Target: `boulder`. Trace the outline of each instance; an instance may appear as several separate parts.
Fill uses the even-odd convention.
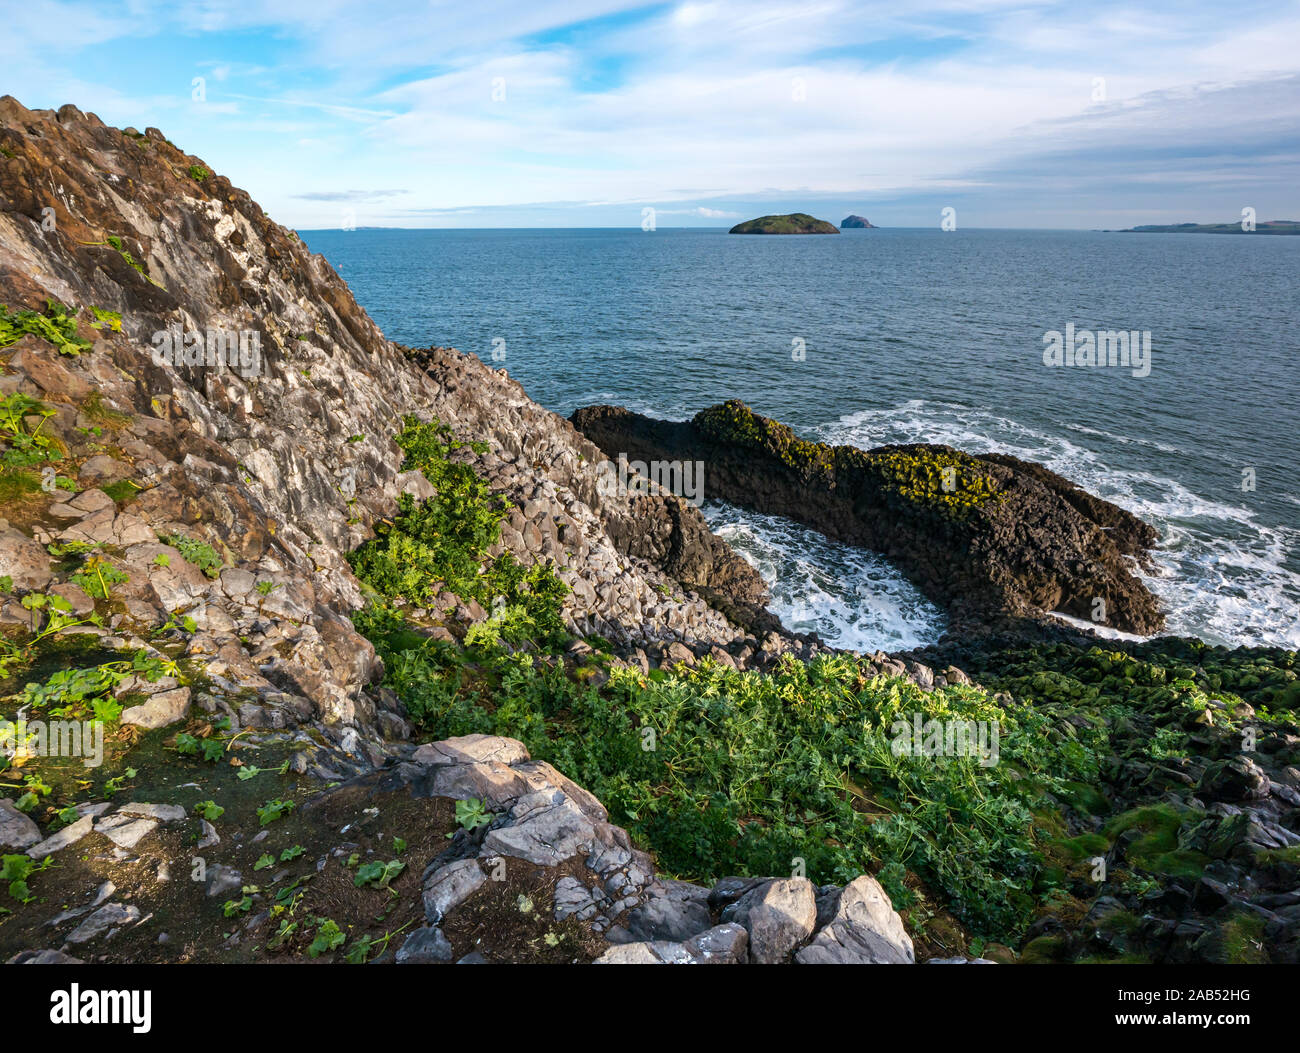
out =
[[[915,960],[912,942],[886,893],[873,876],[863,874],[841,890],[834,904],[831,918],[810,943],[796,954],[795,959],[799,964],[912,964]]]

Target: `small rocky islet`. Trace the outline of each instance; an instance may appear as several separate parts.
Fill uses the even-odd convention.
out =
[[[733,400],[677,423],[591,406],[567,421],[535,404],[505,372],[447,347],[409,348],[385,339],[329,264],[213,169],[154,130],[114,129],[72,107],[36,112],[5,96],[0,105],[0,711],[9,747],[0,758],[0,958],[16,962],[543,962],[547,963],[1292,962],[1300,961],[1300,693],[1295,652],[1157,636],[1139,644],[1101,638],[1052,618],[1057,610],[1088,619],[1102,597],[1108,626],[1143,635],[1160,632],[1165,614],[1136,573],[1158,540],[1148,525],[1036,464],[928,443],[863,451],[812,443]],[[704,459],[711,492],[886,554],[948,613],[948,631],[935,647],[905,654],[850,654],[780,626],[758,573],[710,531],[696,508],[667,492],[610,493],[596,467],[616,451],[638,459]],[[913,716],[991,722],[1000,728],[1000,762],[896,755],[896,722]],[[207,333],[258,336],[256,362],[208,354]],[[206,335],[169,360],[155,338],[178,330]]]
[[[839,230],[833,224],[804,213],[764,216],[737,224],[730,229],[729,234],[786,235],[817,234],[838,234]]]

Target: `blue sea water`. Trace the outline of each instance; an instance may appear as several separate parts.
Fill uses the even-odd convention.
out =
[[[1040,462],[1152,522],[1163,538],[1150,584],[1169,609],[1169,630],[1217,642],[1300,646],[1300,429],[1295,375],[1300,361],[1300,237],[1036,231],[881,229],[821,237],[740,237],[719,230],[370,230],[301,232],[308,247],[329,259],[387,336],[410,345],[451,345],[490,361],[495,347],[532,397],[560,414],[599,401],[678,419],[733,396],[813,439],[869,447],[888,442],[941,441],[972,452],[1002,451]],[[899,649],[936,639],[943,619],[888,563],[790,523],[709,502],[709,520],[769,578],[782,619],[847,647]],[[1043,364],[1044,333],[1075,329],[1150,331],[1153,351],[1148,377],[1120,368],[1054,368]]]

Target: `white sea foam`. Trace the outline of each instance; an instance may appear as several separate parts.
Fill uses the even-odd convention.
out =
[[[789,629],[805,632],[814,631],[833,646],[865,652],[909,650],[936,641],[944,629],[944,616],[887,560],[859,548],[833,542],[816,531],[782,517],[754,513],[711,500],[702,508],[711,528],[756,567],[774,594],[770,608]]]
[[[1300,548],[1300,530],[1263,523],[1252,508],[1199,495],[1175,479],[1147,470],[1117,470],[1098,452],[1110,446],[1141,445],[1172,457],[1177,448],[1076,425],[1062,425],[1062,430],[1089,437],[1079,441],[1026,426],[990,412],[954,404],[912,400],[894,408],[859,412],[817,429],[822,441],[868,448],[888,443],[942,442],[972,453],[1001,452],[1043,464],[1093,493],[1131,511],[1157,528],[1161,537],[1154,571],[1142,576],[1168,612],[1167,632],[1196,636],[1213,643],[1300,647],[1300,574],[1287,565],[1290,554]]]

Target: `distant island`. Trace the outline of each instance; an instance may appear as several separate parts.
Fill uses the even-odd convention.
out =
[[[1240,222],[1211,224],[1184,223],[1168,225],[1143,225],[1112,232],[1163,233],[1259,234],[1292,235],[1300,235],[1300,221],[1276,220],[1257,223],[1254,231],[1243,230]]]
[[[841,229],[877,229],[864,217],[856,215],[850,215],[843,220],[839,225]]]
[[[804,213],[796,213],[785,215],[768,215],[738,224],[728,232],[732,234],[838,234],[839,230],[833,224]]]

